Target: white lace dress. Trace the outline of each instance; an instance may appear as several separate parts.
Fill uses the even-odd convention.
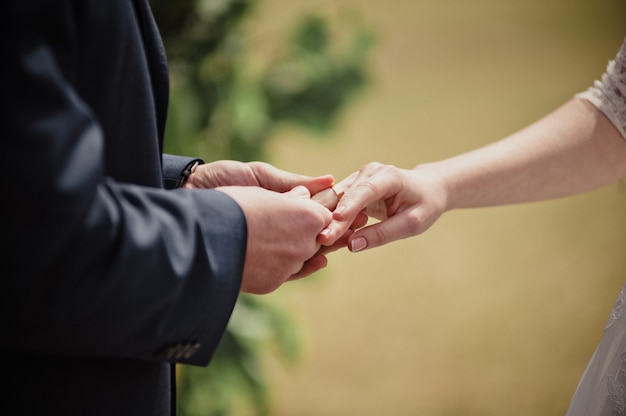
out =
[[[580,381],[568,410],[565,416],[626,416],[626,282],[620,293],[614,308],[606,324],[603,336]],[[580,98],[589,100],[608,117],[626,140],[626,38],[615,60],[610,62],[605,73],[600,81],[596,81],[592,87],[576,96]]]

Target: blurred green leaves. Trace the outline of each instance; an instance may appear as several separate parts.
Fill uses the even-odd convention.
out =
[[[245,161],[266,160],[265,147],[275,130],[285,123],[309,130],[320,137],[332,130],[343,109],[367,83],[366,62],[373,39],[366,29],[353,22],[341,22],[341,32],[348,41],[339,42],[328,20],[315,13],[303,16],[295,25],[291,36],[279,45],[277,53],[259,58],[251,46],[251,36],[242,25],[259,1],[251,0],[151,0],[152,7],[164,41],[170,67],[171,95],[166,134],[166,153],[199,156],[208,161],[226,159]],[[262,353],[270,346],[277,347],[276,351],[283,360],[292,361],[297,358],[299,347],[298,327],[291,321],[289,312],[258,297],[241,294],[226,332],[209,367],[180,366],[178,370],[178,411],[181,416],[252,414],[262,416],[270,413],[269,384],[261,367]]]
[[[271,347],[273,352],[277,352],[283,360],[292,362],[297,359],[300,349],[297,327],[287,312],[257,296],[244,295],[240,297],[232,316],[227,330],[214,357],[208,367],[179,366],[178,383],[178,411],[180,415],[205,415],[220,416],[245,414],[270,415],[269,383],[261,366],[262,354]]]
[[[317,15],[310,15],[303,19],[294,34],[288,53],[268,70],[263,79],[264,92],[267,98],[271,119],[282,121],[290,121],[298,125],[323,133],[327,132],[333,127],[341,109],[352,96],[362,87],[366,80],[364,70],[366,57],[372,40],[367,33],[359,30],[354,35],[352,43],[337,53],[333,53],[327,22]]]
[[[367,82],[366,61],[372,41],[371,34],[355,23],[347,23],[344,32],[348,32],[350,40],[341,45],[334,43],[329,22],[316,14],[303,16],[296,24],[292,35],[274,56],[266,56],[262,65],[257,65],[250,46],[250,39],[240,25],[252,10],[256,2],[252,0],[187,0],[173,7],[163,0],[153,0],[156,17],[161,27],[170,63],[170,74],[172,82],[172,96],[167,132],[166,151],[179,154],[191,151],[207,160],[232,159],[247,161],[266,158],[264,146],[280,123],[289,123],[319,134],[325,134],[332,129],[343,108]]]

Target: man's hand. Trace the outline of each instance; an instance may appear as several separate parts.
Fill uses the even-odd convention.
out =
[[[253,162],[245,163],[226,160],[199,165],[185,183],[184,187],[191,189],[197,188],[204,189],[210,189],[225,186],[254,186],[281,193],[287,192],[298,186],[305,186],[311,194],[315,194],[333,185],[335,179],[330,175],[312,177],[284,171],[264,162]]]
[[[285,282],[309,275],[326,266],[326,258],[320,251],[320,245],[316,240],[318,233],[330,223],[332,215],[329,210],[311,199],[309,190],[303,186],[299,186],[285,193],[274,192],[255,186],[225,186],[216,190],[226,193],[236,201],[242,209],[246,218],[248,230],[247,249],[241,291],[250,293],[261,294],[272,292]]]

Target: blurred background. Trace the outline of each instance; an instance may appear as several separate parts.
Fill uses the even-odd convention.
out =
[[[203,387],[181,401],[229,403],[216,412],[189,407],[186,414],[212,414],[294,416],[343,415],[563,415],[626,277],[626,184],[619,183],[594,192],[554,201],[448,213],[423,235],[361,253],[337,252],[329,256],[329,267],[306,280],[286,284],[275,293],[259,298],[242,297],[221,353],[209,368],[226,369],[205,383],[188,378],[181,382],[183,392],[192,384]],[[237,34],[226,42],[214,42],[218,57],[200,62],[199,79],[211,79],[204,90],[190,83],[189,56],[175,42],[180,20],[162,24],[172,64],[173,94],[169,132],[172,151],[201,153],[207,158],[263,159],[283,169],[313,175],[332,173],[339,180],[372,160],[405,168],[450,156],[490,143],[540,118],[598,79],[626,36],[626,3],[621,0],[475,0],[471,2],[446,0],[262,0],[242,2],[203,0],[204,13],[235,3],[246,6],[234,26],[219,26],[226,32]],[[297,90],[304,77],[314,78],[321,75],[310,110],[311,95],[292,94],[282,102],[279,93]],[[204,119],[190,91],[224,99],[226,106],[210,102]],[[248,388],[240,387],[232,371],[244,373]],[[254,86],[254,73],[262,73],[261,90]],[[230,356],[237,365],[220,366]],[[155,1],[157,20],[164,20]],[[233,120],[244,124],[238,131]]]

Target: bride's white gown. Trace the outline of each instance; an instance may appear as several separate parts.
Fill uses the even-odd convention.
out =
[[[580,381],[568,410],[565,416],[626,416],[626,283],[619,294],[614,308],[606,324],[603,336]],[[577,95],[577,97],[589,100],[606,115],[626,139],[626,38],[615,60],[610,62],[601,81],[596,81],[593,87],[584,92]]]
[[[621,291],[615,306],[607,322],[603,336],[583,375],[565,416],[621,416],[626,415],[626,323],[624,298],[626,290],[626,283]]]

